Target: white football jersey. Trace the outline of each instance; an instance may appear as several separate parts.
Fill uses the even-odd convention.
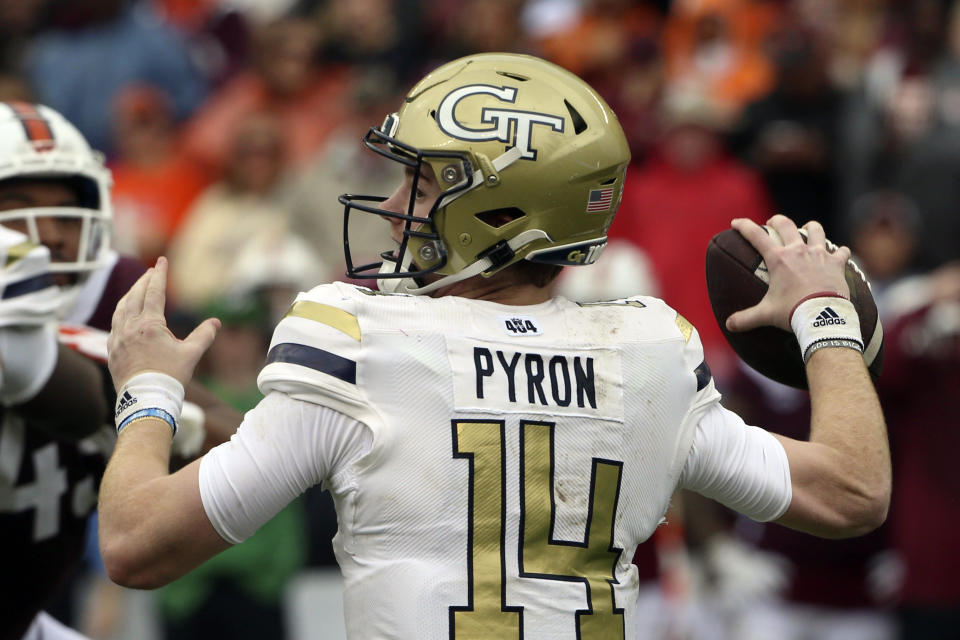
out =
[[[580,305],[559,297],[538,305],[518,307],[454,297],[433,298],[383,294],[337,282],[300,295],[276,329],[259,383],[263,393],[277,391],[338,410],[368,425],[374,435],[370,453],[323,481],[335,498],[340,528],[333,544],[345,579],[345,618],[354,636],[367,638],[567,640],[623,638],[636,624],[637,575],[631,561],[636,545],[647,539],[662,520],[686,460],[696,424],[705,411],[719,401],[696,332],[688,322],[657,298]]]

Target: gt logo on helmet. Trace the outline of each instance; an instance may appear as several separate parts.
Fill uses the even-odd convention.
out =
[[[588,247],[586,251],[575,249],[569,252],[566,258],[568,264],[591,264],[596,261],[606,244],[605,242],[601,244]]]
[[[441,129],[450,136],[466,141],[500,141],[519,148],[522,159],[537,160],[537,150],[530,147],[533,125],[545,125],[558,132],[564,132],[564,118],[548,114],[517,110],[485,107],[481,110],[481,123],[493,125],[483,129],[472,129],[465,126],[457,119],[456,113],[459,102],[470,96],[483,94],[492,96],[505,103],[515,103],[518,90],[512,87],[475,84],[459,87],[445,96],[439,105],[436,118]]]

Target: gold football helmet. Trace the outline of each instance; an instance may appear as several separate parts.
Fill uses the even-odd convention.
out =
[[[445,64],[425,77],[409,92],[400,111],[388,116],[381,127],[372,127],[363,140],[368,148],[405,166],[414,176],[406,213],[390,212],[377,207],[386,197],[343,194],[339,199],[344,205],[344,246],[348,277],[379,280],[381,290],[421,294],[476,275],[489,276],[520,260],[557,265],[588,265],[596,260],[606,243],[606,234],[619,204],[630,153],[619,121],[604,100],[581,79],[554,64],[526,55],[493,53],[470,56]],[[381,253],[381,263],[354,266],[350,253],[349,220],[354,209],[403,221],[403,238],[397,250]],[[427,215],[415,215],[414,198],[424,163],[430,166],[443,191]],[[432,272],[444,276],[428,285],[419,278]]]

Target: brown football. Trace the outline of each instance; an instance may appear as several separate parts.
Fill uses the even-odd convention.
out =
[[[708,244],[705,265],[708,294],[714,314],[721,329],[732,348],[750,366],[770,379],[798,388],[807,389],[805,369],[797,340],[792,332],[769,326],[738,333],[727,331],[726,320],[732,313],[757,304],[766,293],[769,280],[766,267],[761,256],[739,232],[733,229],[729,229],[714,236]],[[880,376],[883,359],[883,333],[876,306],[868,281],[857,265],[852,260],[847,263],[846,278],[852,301],[859,316],[861,332],[865,346],[864,360],[874,380]],[[828,247],[834,246],[828,241]]]

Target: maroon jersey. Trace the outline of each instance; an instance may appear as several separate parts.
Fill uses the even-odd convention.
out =
[[[0,418],[0,548],[4,549],[3,568],[0,576],[0,639],[19,640],[38,611],[42,609],[68,578],[82,557],[88,516],[95,506],[98,486],[105,468],[107,451],[92,438],[76,443],[55,440],[12,410],[5,410]]]
[[[66,319],[70,324],[84,325],[109,332],[112,317],[116,304],[146,270],[138,260],[124,256],[118,256],[111,266],[92,274],[80,293],[73,312]]]
[[[46,434],[41,427],[22,417],[14,408],[0,412],[0,547],[4,554],[0,578],[0,640],[19,640],[39,611],[43,609],[74,571],[83,554],[88,515],[95,509],[97,492],[113,439],[112,429],[108,424],[101,432],[77,442],[59,440]],[[121,257],[103,273],[93,273],[81,292],[76,305],[89,310],[81,321],[107,331],[116,303],[145,269],[133,260]],[[104,374],[104,392],[111,398],[113,393],[109,376]]]
[[[957,416],[957,393],[960,388],[960,335],[929,307],[903,317],[887,334],[884,371],[880,381],[890,437],[893,467],[893,492],[888,522],[891,528],[893,544],[903,561],[905,571],[901,599],[903,606],[922,608],[956,608],[960,600],[960,552],[957,547],[960,530],[960,476],[957,472],[957,456],[960,451],[960,420]]]
[[[744,521],[737,528],[758,540],[758,547],[784,556],[792,565],[791,580],[784,595],[791,602],[838,608],[871,608],[884,604],[871,591],[868,576],[874,563],[889,546],[886,526],[862,537],[836,540],[819,538],[772,523],[766,524]],[[725,390],[726,404],[737,411],[748,424],[754,424],[788,437],[803,440],[809,439],[810,406],[808,393],[780,386],[772,393],[761,388],[766,384],[742,371]]]

